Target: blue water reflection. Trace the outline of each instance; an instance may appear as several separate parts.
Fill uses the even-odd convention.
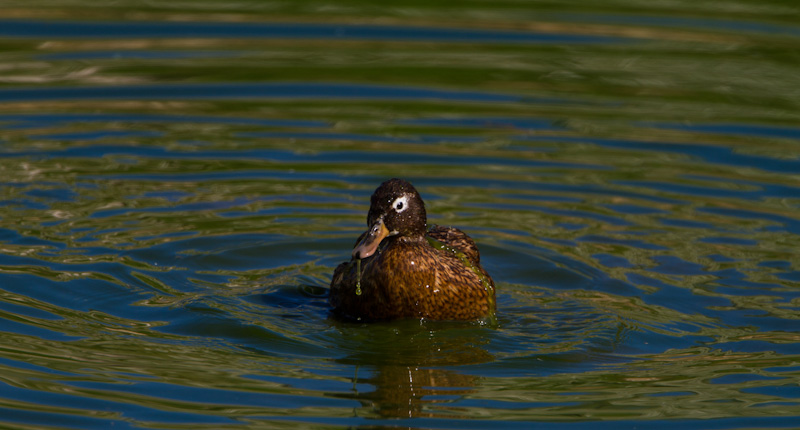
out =
[[[318,99],[333,100],[338,99],[417,100],[443,100],[457,102],[521,102],[524,97],[497,93],[462,91],[451,91],[432,88],[419,88],[400,86],[345,84],[331,83],[253,83],[169,84],[125,86],[33,88],[12,88],[0,89],[0,101],[9,102],[24,101],[83,100],[113,100],[126,99],[149,100],[236,99],[284,99]],[[553,102],[553,99],[535,99],[529,97],[525,99],[531,102]]]
[[[752,74],[772,77],[759,92],[778,89],[788,101],[796,83],[786,70],[796,28],[763,15],[750,21],[704,19],[689,11],[651,18],[639,9],[577,15],[559,5],[536,10],[502,3],[478,11],[437,9],[429,16],[418,5],[392,4],[392,13],[425,15],[419,20],[365,16],[330,20],[250,11],[205,17],[152,7],[139,22],[94,9],[98,20],[48,20],[21,6],[15,14],[31,19],[0,19],[0,38],[8,49],[0,69],[0,320],[4,340],[0,353],[0,426],[71,428],[264,427],[552,428],[696,428],[791,427],[797,421],[798,333],[800,206],[797,109],[790,101],[753,113]],[[331,319],[326,293],[333,268],[346,258],[364,227],[370,194],[381,181],[396,175],[412,181],[425,198],[429,223],[461,227],[479,243],[482,263],[497,281],[497,324],[413,321],[361,324]],[[731,34],[732,28],[760,34]]]
[[[138,37],[161,38],[253,38],[351,40],[431,41],[442,43],[552,43],[556,44],[567,43],[616,43],[629,42],[637,39],[591,35],[548,33],[413,26],[334,24],[279,23],[215,22],[152,22],[44,21],[16,20],[0,19],[0,36],[23,38],[46,38],[50,37],[69,38],[127,38]]]

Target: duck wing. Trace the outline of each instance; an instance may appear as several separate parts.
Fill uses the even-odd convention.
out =
[[[429,236],[445,245],[462,253],[474,264],[479,265],[480,261],[480,256],[478,248],[475,242],[465,233],[457,228],[434,225],[427,233]]]

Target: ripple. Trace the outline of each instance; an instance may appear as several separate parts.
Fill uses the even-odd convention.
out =
[[[559,426],[728,428],[790,426],[796,421],[798,339],[798,203],[794,79],[785,60],[791,56],[794,28],[742,3],[753,21],[697,18],[686,10],[650,18],[620,6],[580,16],[556,9],[414,7],[398,4],[354,18],[330,5],[313,20],[289,5],[270,4],[268,23],[264,10],[242,10],[210,2],[202,10],[126,9],[124,15],[153,21],[118,20],[121,9],[53,9],[67,20],[0,20],[8,55],[1,65],[0,168],[0,318],[4,332],[0,422],[11,427],[211,427],[250,426],[475,428]],[[497,283],[498,324],[410,321],[363,324],[335,320],[329,313],[327,290],[333,268],[345,259],[363,229],[371,192],[382,181],[395,175],[411,180],[424,196],[430,223],[460,227],[479,243],[482,263]],[[654,28],[631,24],[630,17],[644,17]],[[16,16],[38,16],[29,9],[16,8]]]
[[[456,102],[473,102],[498,103],[534,101],[533,99],[506,94],[471,91],[451,91],[433,88],[418,88],[402,86],[326,83],[308,83],[298,82],[270,83],[253,82],[245,83],[169,84],[133,85],[127,86],[32,88],[10,88],[0,89],[0,102],[74,100],[122,100],[126,99],[143,100],[252,99],[322,99],[326,100],[339,99],[366,100],[372,99],[387,100],[438,100]],[[551,102],[551,99],[541,99],[537,102]]]
[[[58,21],[7,20],[0,20],[0,35],[7,37],[46,38],[50,37],[73,38],[125,38],[138,37],[161,38],[230,38],[319,39],[421,41],[468,43],[591,43],[623,43],[633,39],[592,35],[468,29],[436,27],[380,25],[281,23],[213,22],[132,22]]]

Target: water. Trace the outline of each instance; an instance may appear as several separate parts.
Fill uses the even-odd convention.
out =
[[[800,243],[800,124],[797,6],[791,3],[735,1],[710,4],[633,2],[597,5],[467,1],[459,7],[400,1],[387,6],[355,1],[269,3],[191,2],[179,5],[75,2],[59,5],[7,1],[0,26],[0,364],[0,426],[24,428],[349,428],[353,427],[464,428],[794,428],[800,415],[800,267],[797,250]],[[431,222],[461,227],[475,238],[498,290],[498,325],[408,321],[362,325],[329,319],[326,295],[333,268],[347,257],[365,222],[369,195],[380,182],[394,175],[413,181],[426,201]]]

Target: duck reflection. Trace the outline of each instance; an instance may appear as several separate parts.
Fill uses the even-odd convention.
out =
[[[442,369],[399,366],[377,368],[374,376],[363,381],[376,387],[375,391],[354,396],[365,406],[373,408],[377,415],[384,418],[419,417],[429,417],[442,416],[442,412],[430,407],[435,404],[448,402],[455,396],[465,395],[474,391],[476,377]]]
[[[489,362],[495,359],[485,348],[491,328],[474,323],[400,321],[392,323],[357,326],[340,325],[340,331],[351,354],[337,361],[344,364],[355,365],[354,391],[340,396],[357,400],[379,418],[430,417],[443,415],[442,409],[434,406],[473,392],[481,378],[458,371],[457,366]],[[371,391],[358,391],[355,387],[368,384],[375,388]]]

